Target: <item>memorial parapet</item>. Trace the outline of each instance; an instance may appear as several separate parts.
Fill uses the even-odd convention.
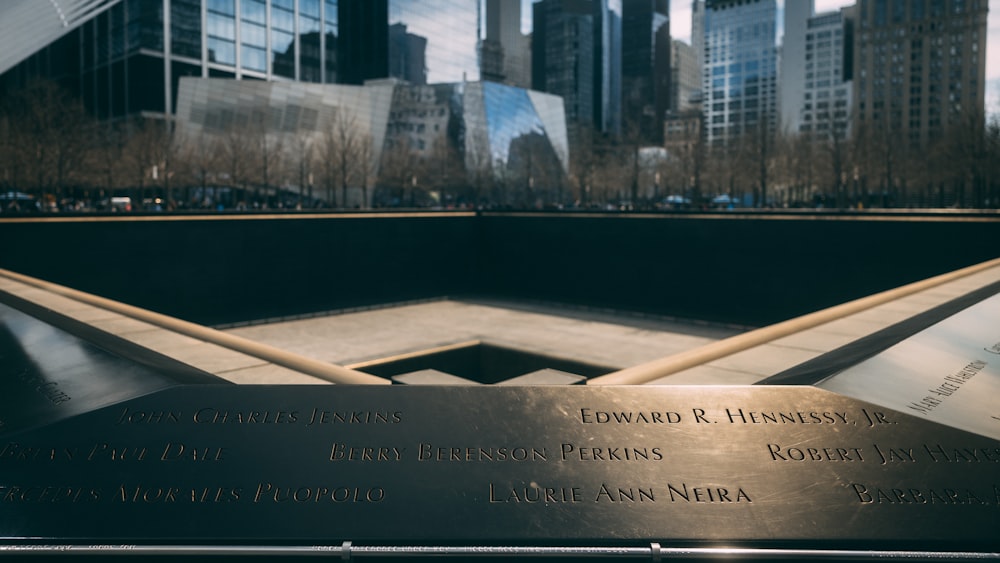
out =
[[[0,290],[0,441],[8,434],[93,410],[97,408],[175,385],[225,382],[217,377],[7,293]]]
[[[332,545],[613,546],[734,547],[996,553],[1000,546],[1000,442],[812,387],[505,387],[203,386],[172,387],[28,431],[6,435],[0,446],[0,531],[7,546],[122,544],[133,545]]]
[[[240,386],[215,384],[210,376],[0,293],[0,555],[73,554],[339,555],[343,558],[394,555],[579,555],[675,557],[971,559],[1000,559],[1000,443],[995,432],[1000,420],[988,393],[997,378],[993,341],[998,298],[991,298],[903,342],[902,354],[917,354],[911,343],[939,351],[934,362],[907,365],[917,383],[939,381],[922,371],[943,372],[949,409],[964,401],[969,407],[961,418],[939,419],[943,404],[931,412],[885,405],[814,386],[327,386]],[[975,365],[960,378],[949,367]],[[893,379],[902,397],[916,391]]]

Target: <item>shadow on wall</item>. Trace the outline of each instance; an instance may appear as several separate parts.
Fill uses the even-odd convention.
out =
[[[482,296],[540,300],[758,326],[765,325],[996,257],[1000,220],[961,221],[959,216],[941,220],[845,220],[829,217],[759,217],[518,214],[488,213],[477,216],[456,214],[285,217],[274,219],[259,217],[180,217],[176,220],[139,221],[110,218],[85,222],[0,222],[1,267],[202,324],[218,324],[441,296]]]

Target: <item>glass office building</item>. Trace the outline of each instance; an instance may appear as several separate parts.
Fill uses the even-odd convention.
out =
[[[622,30],[621,3],[617,0],[542,0],[533,4],[533,28],[531,58],[532,88],[562,96],[566,104],[566,112],[571,128],[580,126],[604,132],[618,132],[620,128],[621,108],[621,67],[613,62],[621,60]]]
[[[240,79],[361,84],[366,80],[393,76],[416,84],[480,80],[476,46],[480,29],[479,1],[456,0],[121,0],[107,3],[107,7],[65,35],[9,68],[0,79],[0,92],[15,90],[37,76],[58,79],[99,118],[117,118],[129,115],[161,115],[175,111],[178,82],[184,76]]]
[[[668,0],[623,0],[622,27],[622,85],[623,115],[627,135],[640,135],[644,141],[658,143],[662,141],[664,119],[670,106],[671,44]]]
[[[774,132],[777,121],[777,93],[776,0],[707,0],[704,19],[703,110],[706,123],[707,140],[714,145],[724,145],[730,140],[758,130],[762,125]]]

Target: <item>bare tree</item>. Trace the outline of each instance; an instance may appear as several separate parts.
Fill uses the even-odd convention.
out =
[[[311,136],[300,132],[292,140],[298,188],[298,205],[301,209],[303,202],[303,196],[307,194],[310,206],[312,205],[313,195],[312,191],[313,183],[313,169],[315,158],[315,151]]]
[[[248,128],[249,136],[249,141],[256,156],[254,160],[255,165],[255,173],[254,192],[256,201],[267,200],[273,187],[276,199],[280,199],[279,192],[275,178],[283,168],[284,152],[283,140],[281,136],[271,131],[271,122],[269,118],[269,107],[265,105],[253,109],[250,113]]]
[[[137,189],[135,207],[141,207],[145,199],[147,186],[160,184],[167,188],[174,154],[176,149],[169,123],[162,120],[138,118],[129,123],[128,136],[124,149],[125,160],[128,164],[130,184]]]
[[[40,80],[31,83],[4,101],[6,152],[5,175],[12,184],[28,191],[35,191],[39,197],[49,194],[59,197],[68,185],[83,178],[83,169],[91,144],[86,136],[90,122],[80,102],[54,82]]]
[[[251,175],[251,163],[255,155],[244,126],[237,125],[228,129],[221,139],[221,160],[223,161],[225,173],[228,178],[228,183],[234,192],[232,204],[238,207],[244,205]],[[237,199],[238,194],[242,194],[241,199]]]
[[[409,148],[409,139],[404,135],[396,135],[386,140],[379,169],[378,182],[388,193],[386,199],[395,200],[400,204],[414,204],[416,196],[415,192],[419,182],[418,177],[422,172],[418,156]]]
[[[334,189],[340,189],[340,206],[345,209],[348,205],[348,188],[355,179],[357,175],[362,142],[355,116],[337,108],[322,130],[322,153],[324,161],[324,178],[328,194],[332,201]]]
[[[196,140],[187,142],[182,156],[188,175],[201,189],[201,199],[199,203],[207,201],[208,195],[209,180],[215,178],[218,170],[225,165],[225,147],[222,140],[214,136],[201,132]],[[190,204],[193,200],[190,190],[190,180],[187,184],[188,188],[185,194],[185,200]],[[220,194],[216,193],[214,197],[218,198]]]
[[[447,207],[449,190],[453,199],[457,201],[460,194],[458,192],[465,180],[464,165],[461,156],[455,146],[451,144],[445,135],[441,135],[434,142],[426,163],[426,168],[429,173],[430,185],[438,190],[440,205]]]

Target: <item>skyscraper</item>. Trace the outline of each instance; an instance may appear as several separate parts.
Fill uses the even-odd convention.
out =
[[[673,40],[672,45],[671,61],[670,98],[670,112],[683,113],[699,105],[693,101],[699,96],[701,89],[701,67],[698,63],[695,49],[691,46],[678,40]]]
[[[621,0],[595,0],[595,13],[595,91],[599,97],[595,107],[595,115],[594,119],[597,130],[617,135],[621,133],[622,43],[622,9]]]
[[[691,38],[691,45],[694,50],[699,62],[699,68],[705,63],[704,58],[704,39],[705,41],[704,28],[705,0],[692,0]]]
[[[855,79],[854,84],[856,125],[890,134],[890,142],[901,142],[912,148],[922,148],[944,137],[950,128],[968,126],[967,119],[982,120],[985,101],[985,77],[986,31],[988,4],[982,0],[914,0],[904,3],[885,0],[861,0],[857,6],[854,60]]]
[[[564,96],[569,129],[574,133],[580,127],[592,128],[599,132],[617,134],[620,130],[621,100],[621,15],[620,0],[542,0],[533,4],[532,64],[532,88]]]
[[[779,101],[782,129],[791,133],[809,133],[823,138],[835,134],[839,140],[847,137],[850,120],[852,66],[851,55],[851,23],[842,11],[814,14],[812,1],[785,5],[785,32],[782,45],[780,94]]]
[[[639,134],[644,141],[657,143],[662,140],[663,122],[670,102],[670,56],[671,42],[669,22],[669,0],[623,0],[622,45],[623,115],[626,131],[630,134]]]
[[[175,110],[178,81],[184,76],[354,84],[391,76],[417,83],[476,81],[479,77],[477,45],[480,14],[477,3],[461,0],[183,0],[122,0],[103,2],[85,18],[65,20],[78,26],[57,40],[41,44],[33,55],[17,50],[17,57],[0,57],[6,71],[0,78],[0,92],[16,90],[35,77],[56,78],[72,93],[82,98],[86,107],[99,118],[119,118],[132,115],[166,115]],[[17,17],[45,16],[48,3],[18,3]],[[49,37],[60,37],[54,30]]]
[[[775,0],[706,0],[705,21],[705,63],[703,69],[703,109],[706,122],[707,141],[715,145],[725,145],[729,140],[762,130],[774,131],[777,120],[777,95],[776,4]]]
[[[521,4],[519,0],[486,0],[486,33],[483,39],[481,59],[483,78],[525,88],[531,87],[531,61],[530,38],[521,33]]]

